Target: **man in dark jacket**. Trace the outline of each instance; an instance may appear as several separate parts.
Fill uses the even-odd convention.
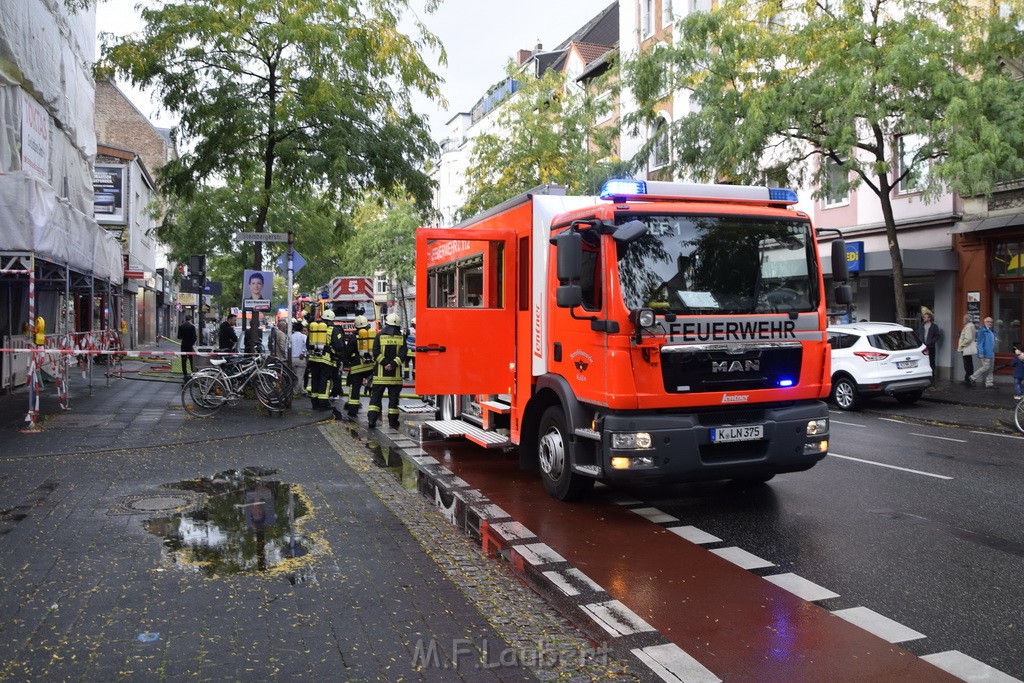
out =
[[[930,365],[934,376],[936,362],[937,350],[937,346],[943,337],[943,332],[935,322],[931,310],[926,307],[922,307],[922,322],[917,331],[917,335],[926,347],[928,353]]]
[[[194,353],[197,339],[197,332],[192,322],[191,316],[186,316],[183,323],[179,327],[177,331],[177,337],[181,342],[181,351],[184,355],[181,356],[181,367],[184,381],[188,381],[190,374],[190,369],[194,371],[194,357],[190,354]]]
[[[224,322],[222,322],[218,329],[218,350],[222,352],[231,352],[236,351],[237,347],[238,339],[237,333],[235,332],[234,325],[236,318],[235,314],[229,314]]]

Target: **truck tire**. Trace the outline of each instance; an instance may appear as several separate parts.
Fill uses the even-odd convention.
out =
[[[571,471],[570,454],[570,443],[564,414],[560,406],[550,406],[543,414],[539,423],[537,449],[543,485],[549,494],[558,500],[567,501],[576,499],[593,488],[594,479],[576,474]]]
[[[459,415],[457,408],[458,397],[452,395],[438,395],[436,399],[435,419],[447,421],[458,419]]]

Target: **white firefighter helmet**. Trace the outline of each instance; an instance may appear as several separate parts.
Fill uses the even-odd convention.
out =
[[[369,328],[369,322],[367,318],[363,315],[357,315],[354,319],[353,323],[356,329],[362,329]]]
[[[413,317],[410,322],[410,325],[415,328],[416,324],[416,319],[417,318]]]
[[[335,317],[334,311],[330,309],[325,309],[321,314],[321,319],[328,322],[334,321]]]
[[[385,324],[392,326],[399,326],[401,322],[399,316],[394,313],[388,313],[385,318]]]

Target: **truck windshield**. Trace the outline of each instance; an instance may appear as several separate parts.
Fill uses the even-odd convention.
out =
[[[648,230],[644,236],[620,248],[618,256],[619,275],[624,302],[629,309],[651,308],[660,313],[689,314],[736,314],[813,311],[818,307],[819,292],[814,243],[809,222],[746,216],[641,215],[629,214],[618,221],[640,220],[647,224]]]

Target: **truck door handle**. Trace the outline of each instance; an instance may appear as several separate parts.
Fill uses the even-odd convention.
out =
[[[426,346],[416,346],[414,350],[418,353],[423,352],[442,352],[442,353],[446,351],[446,347],[437,345],[430,345]]]

